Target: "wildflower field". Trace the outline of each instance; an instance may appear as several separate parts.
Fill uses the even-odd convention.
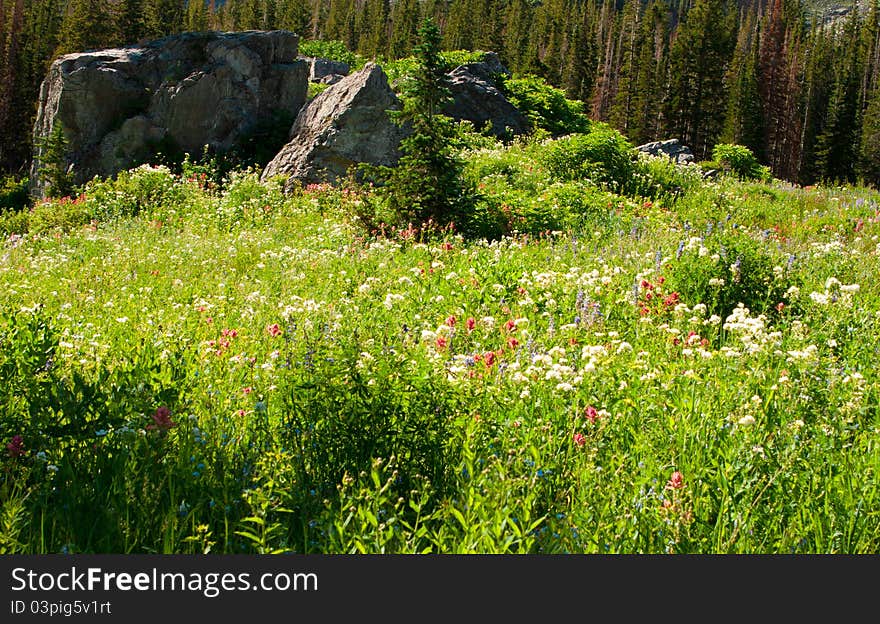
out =
[[[553,143],[538,145],[485,145],[467,152],[467,170],[482,194],[482,210],[504,229],[497,238],[364,227],[360,216],[371,201],[369,190],[318,185],[286,195],[251,171],[234,172],[219,188],[205,174],[144,167],[107,181],[93,181],[75,198],[49,201],[28,212],[26,229],[9,216],[0,253],[0,552],[47,553],[864,553],[880,551],[880,381],[877,370],[880,312],[880,193],[865,188],[800,188],[776,182],[745,182],[729,176],[702,181],[697,169],[645,164],[642,188],[596,183],[595,171],[575,178],[554,174]]]

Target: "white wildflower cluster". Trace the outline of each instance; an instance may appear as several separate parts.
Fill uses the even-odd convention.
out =
[[[284,318],[289,320],[298,315],[308,314],[317,312],[325,307],[325,303],[321,301],[316,301],[312,299],[304,299],[298,296],[293,296],[290,304],[282,304],[280,307]]]
[[[760,416],[763,412],[763,399],[758,395],[753,395],[741,408],[733,417],[738,428],[743,428],[750,427],[756,424],[757,420],[756,416]]]
[[[737,337],[744,347],[742,353],[751,354],[759,353],[772,346],[777,346],[781,343],[782,335],[780,331],[767,331],[767,317],[762,314],[756,317],[752,317],[749,309],[740,303],[725,320],[722,328]],[[732,355],[736,352],[728,349],[725,354]]]
[[[844,253],[846,250],[842,242],[838,240],[834,240],[826,243],[818,242],[814,242],[811,246],[813,250],[812,255],[815,258],[819,258],[834,253]]]
[[[809,296],[811,300],[820,305],[826,305],[839,302],[845,305],[851,305],[852,301],[852,295],[860,290],[859,284],[842,284],[836,277],[830,277],[825,281],[824,288],[824,292],[811,292]]]
[[[400,303],[398,302],[404,301],[405,297],[403,295],[390,292],[386,294],[383,304],[386,309],[390,310],[394,307],[395,303]]]

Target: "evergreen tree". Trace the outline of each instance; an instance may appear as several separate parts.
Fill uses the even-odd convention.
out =
[[[118,3],[116,22],[116,28],[122,44],[133,44],[145,38],[147,30],[144,14],[144,0],[122,0]],[[202,14],[206,16],[203,0],[190,3],[190,9],[201,7]],[[192,30],[205,30],[201,28],[188,28]]]
[[[712,146],[720,134],[727,106],[726,87],[724,79],[734,48],[735,17],[726,0],[696,0],[695,4],[687,13],[679,28],[670,52],[670,91],[667,109],[668,129],[691,148],[698,158],[704,158],[708,156]]]
[[[855,15],[847,21],[840,41],[835,70],[835,81],[829,102],[826,123],[816,142],[816,158],[817,174],[821,179],[835,181],[850,181],[854,178],[857,140],[858,102],[861,72],[859,66],[859,18]]]
[[[406,57],[418,42],[418,30],[420,22],[420,8],[418,0],[398,0],[393,5],[391,14],[392,32],[389,47],[389,54],[392,59]]]
[[[342,41],[350,51],[358,48],[358,38],[355,26],[356,9],[355,0],[331,0],[329,5],[326,24],[323,30],[327,39]]]
[[[758,160],[763,160],[764,129],[758,80],[758,38],[756,10],[751,10],[748,14],[740,29],[736,48],[727,78],[729,89],[729,97],[724,129],[720,140],[724,143],[741,145],[749,148]]]
[[[630,125],[630,137],[634,143],[639,144],[658,139],[661,132],[662,105],[666,84],[668,49],[668,10],[662,0],[653,0],[648,6],[642,23],[641,48],[639,52],[639,74],[633,97],[633,113]]]
[[[39,174],[41,179],[47,186],[46,196],[61,197],[72,195],[73,190],[73,177],[67,157],[68,144],[61,123],[56,123],[42,145],[40,152],[40,165]]]
[[[115,20],[108,10],[107,4],[102,0],[71,0],[61,26],[58,46],[56,50],[56,56],[64,54],[108,47],[118,43]]]
[[[597,24],[596,38],[599,48],[596,79],[591,98],[591,113],[593,118],[601,120],[607,119],[608,112],[613,101],[616,88],[615,53],[615,24],[613,3],[603,3]]]
[[[420,43],[413,49],[418,65],[414,75],[405,83],[403,91],[403,109],[392,116],[397,124],[409,126],[413,132],[401,142],[402,158],[392,171],[386,188],[390,206],[404,223],[423,224],[431,223],[437,226],[460,225],[467,215],[467,196],[462,176],[463,164],[449,146],[454,132],[452,120],[440,112],[450,96],[446,64],[440,53],[441,37],[439,29],[430,19],[426,19],[419,30]]]
[[[636,86],[639,82],[641,56],[639,52],[642,46],[641,38],[642,34],[640,9],[641,5],[640,0],[627,0],[620,16],[620,25],[618,29],[618,43],[619,59],[616,64],[617,86],[609,116],[609,124],[625,135],[630,136],[631,128],[635,114],[635,108]]]
[[[864,115],[859,144],[859,156],[857,173],[865,183],[873,185],[875,189],[880,187],[880,87],[876,87],[868,98],[868,105]]]
[[[503,49],[499,51],[508,68],[513,72],[525,74],[534,71],[526,60],[530,31],[530,26],[532,14],[532,6],[529,0],[510,0],[505,11],[504,25],[504,42]]]
[[[307,0],[284,0],[277,5],[276,16],[276,26],[281,29],[285,29],[304,36],[308,33],[311,13]],[[354,49],[353,45],[348,49]]]
[[[144,9],[147,38],[154,39],[181,32],[183,28],[185,14],[183,0],[146,0]],[[238,3],[232,2],[231,7],[235,8]]]
[[[208,23],[208,15],[204,0],[190,0],[187,6],[185,22],[185,27],[186,31],[201,32],[209,30]],[[141,0],[132,0],[136,2]]]
[[[581,4],[578,14],[573,16],[573,30],[571,34],[570,52],[567,56],[561,81],[561,86],[571,98],[583,101],[589,100],[595,78],[598,51],[592,31],[592,27],[596,20],[596,3],[592,0]]]

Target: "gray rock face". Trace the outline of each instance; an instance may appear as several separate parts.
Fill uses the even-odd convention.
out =
[[[388,119],[387,110],[400,110],[401,103],[389,86],[387,77],[381,67],[369,62],[363,69],[344,78],[318,95],[301,110],[292,127],[289,142],[263,170],[262,180],[281,175],[287,176],[285,188],[290,189],[297,181],[304,183],[337,182],[346,175],[349,167],[358,163],[393,166],[400,157],[399,144],[406,132]]]
[[[321,82],[326,76],[333,75],[347,76],[350,72],[350,68],[348,64],[343,62],[317,57],[299,57],[309,64],[309,80],[313,82]]]
[[[528,130],[528,120],[503,94],[495,85],[496,76],[509,74],[508,70],[501,64],[496,53],[486,53],[484,62],[466,64],[456,67],[449,75],[453,99],[451,103],[445,107],[443,112],[454,119],[471,121],[478,130],[490,124],[492,134],[498,137],[521,134]]]
[[[644,144],[636,147],[635,149],[653,156],[663,156],[672,159],[676,164],[687,165],[692,164],[696,161],[689,147],[682,145],[677,138],[663,141],[658,141]]]
[[[61,123],[67,143],[67,162],[73,165],[74,183],[82,183],[96,175],[107,176],[134,165],[155,150],[156,145],[162,143],[196,155],[207,145],[222,152],[234,146],[258,123],[282,112],[294,117],[306,101],[309,65],[297,58],[298,36],[288,31],[251,31],[232,33],[185,33],[140,45],[62,56],[54,62],[41,86],[38,113],[34,129],[35,154],[31,174],[33,194],[41,195],[46,191],[39,179],[43,150],[40,143]]]

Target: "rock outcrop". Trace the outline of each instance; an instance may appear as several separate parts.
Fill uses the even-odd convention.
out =
[[[108,176],[135,165],[154,152],[158,146],[198,154],[207,146],[222,152],[242,141],[253,127],[282,113],[293,119],[305,102],[310,68],[306,62],[297,58],[298,37],[289,31],[248,31],[233,33],[186,33],[135,46],[66,55],[54,61],[41,87],[34,133],[35,154],[32,169],[32,192],[39,196],[45,191],[39,176],[44,141],[60,123],[66,140],[66,159],[72,167],[75,183],[83,183],[95,175]]]
[[[694,164],[695,160],[694,156],[689,147],[682,145],[678,139],[668,139],[670,140],[651,142],[638,146],[634,149],[652,156],[660,156],[669,158],[677,164],[684,165]]]
[[[478,130],[488,126],[493,134],[498,137],[522,134],[528,130],[528,121],[524,114],[516,108],[496,86],[495,81],[499,75],[509,75],[508,71],[500,62],[496,53],[489,52],[484,56],[484,61],[462,65],[452,70],[449,75],[451,84],[452,102],[444,108],[444,113],[457,121],[466,120],[472,122]]]
[[[305,183],[336,182],[346,176],[350,167],[359,163],[392,166],[400,157],[399,142],[407,133],[391,121],[386,111],[400,109],[401,103],[388,84],[387,76],[379,65],[368,63],[364,68],[344,78],[318,95],[301,110],[291,129],[289,142],[263,170],[262,180],[281,175],[288,177],[284,188],[290,189],[296,182]]]

